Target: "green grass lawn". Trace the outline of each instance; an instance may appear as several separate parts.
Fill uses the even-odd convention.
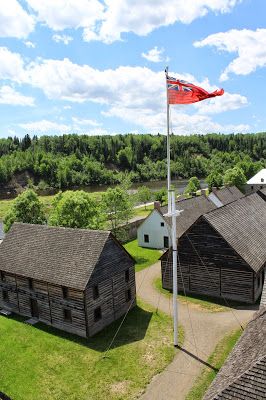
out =
[[[145,217],[147,217],[154,208],[154,205],[149,205],[151,206],[146,206],[146,210],[144,206],[142,207],[141,207],[134,209],[134,216]]]
[[[0,380],[0,390],[15,400],[71,400],[134,399],[143,391],[154,375],[162,371],[173,358],[176,351],[172,345],[172,325],[170,317],[162,313],[157,313],[149,306],[140,303],[128,315],[111,349],[103,359],[105,352],[121,320],[114,323],[92,338],[84,339],[38,324],[33,327],[24,323],[20,317],[13,318],[0,317],[0,351],[1,357]],[[183,333],[180,333],[180,340],[183,341]]]
[[[178,297],[179,301],[183,303],[187,302],[206,310],[212,312],[217,312],[226,311],[229,309],[218,302],[220,301],[216,299],[211,299],[206,296],[185,296],[179,293]],[[154,287],[160,292],[165,295],[169,297],[170,295],[172,298],[172,292],[162,288],[162,284],[161,277],[159,277],[154,280]]]
[[[131,254],[136,261],[135,267],[136,271],[139,271],[157,262],[162,253],[158,250],[139,247],[136,239],[125,244],[124,246],[129,253]]]
[[[217,345],[213,354],[209,357],[208,362],[210,364],[214,367],[214,370],[209,368],[205,368],[186,397],[186,400],[202,400],[205,393],[213,380],[220,369],[239,338],[241,336],[242,330],[238,330],[224,337]]]

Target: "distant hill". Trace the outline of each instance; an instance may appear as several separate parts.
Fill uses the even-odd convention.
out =
[[[69,188],[75,186],[80,186],[98,184],[110,184],[120,182],[126,172],[134,182],[164,179],[166,178],[166,137],[160,134],[156,135],[146,134],[142,135],[130,134],[110,136],[92,136],[71,134],[59,136],[44,136],[40,137],[27,135],[21,139],[16,137],[12,138],[0,139],[0,187],[2,192],[11,191],[17,191],[29,183],[38,186],[41,190],[47,187],[56,188]],[[265,166],[266,152],[266,133],[232,135],[217,134],[182,136],[171,136],[171,143],[172,173],[174,177],[188,178],[192,176],[205,177],[214,169],[223,174],[225,170],[243,161],[255,163],[257,168]]]

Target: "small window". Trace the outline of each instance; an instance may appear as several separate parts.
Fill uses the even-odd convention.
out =
[[[62,287],[62,291],[63,297],[64,299],[68,299],[69,293],[68,292],[68,288],[66,287]]]
[[[255,189],[254,188],[252,184],[251,186],[251,190]]]
[[[8,302],[9,300],[8,295],[8,291],[7,290],[3,290],[2,293],[3,297],[3,301]]]
[[[95,322],[99,321],[102,317],[101,307],[97,307],[94,311],[94,322]]]
[[[164,248],[168,248],[169,246],[169,237],[168,236],[164,236]]]
[[[64,314],[64,319],[66,322],[70,322],[71,324],[72,320],[72,315],[71,310],[67,309],[65,309],[63,310]]]
[[[129,282],[130,274],[129,275],[129,270],[128,268],[125,272],[125,282]]]
[[[28,281],[30,291],[31,290],[33,290],[33,279],[29,278]]]
[[[264,178],[261,178],[261,182],[264,183]]]
[[[94,300],[98,298],[99,296],[99,289],[98,285],[94,285],[93,288],[93,298]]]
[[[263,186],[261,184],[260,189],[263,189]]]
[[[129,302],[131,299],[132,298],[131,293],[131,289],[127,289],[129,290],[126,290],[125,294],[126,298],[126,302]]]
[[[164,227],[164,222],[161,222],[161,227]]]
[[[148,234],[144,234],[144,241],[145,243],[149,243],[149,235]]]

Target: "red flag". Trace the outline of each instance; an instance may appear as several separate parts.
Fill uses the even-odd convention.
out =
[[[175,78],[167,77],[168,102],[170,104],[189,104],[201,101],[210,98],[223,95],[224,91],[223,89],[215,90],[214,92],[210,93],[203,89],[199,87],[185,81],[176,79]]]

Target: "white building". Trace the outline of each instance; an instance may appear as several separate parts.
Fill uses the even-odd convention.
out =
[[[260,189],[262,189],[266,187],[266,168],[262,169],[257,173],[257,174],[247,181],[246,188],[246,193],[250,193],[255,192]]]
[[[168,210],[167,206],[163,207],[159,206],[158,202],[155,202],[155,208],[139,227],[137,232],[138,246],[157,249],[162,249],[170,247],[172,245],[171,240],[171,218],[167,217],[164,217]],[[177,219],[177,237],[181,236],[183,232],[187,230],[189,226],[194,223],[199,216],[216,208],[215,204],[204,195],[202,195],[186,199],[176,202],[176,208],[183,211]]]
[[[213,192],[208,197],[204,194],[194,197],[177,201],[176,208],[183,211],[177,219],[177,237],[179,237],[202,215],[212,210],[223,206],[244,196],[236,187],[226,187],[219,190],[214,188]],[[164,217],[168,210],[167,206],[161,208],[159,202],[154,202],[154,209],[138,228],[137,232],[138,246],[143,247],[157,249],[162,249],[171,247],[171,218]]]

